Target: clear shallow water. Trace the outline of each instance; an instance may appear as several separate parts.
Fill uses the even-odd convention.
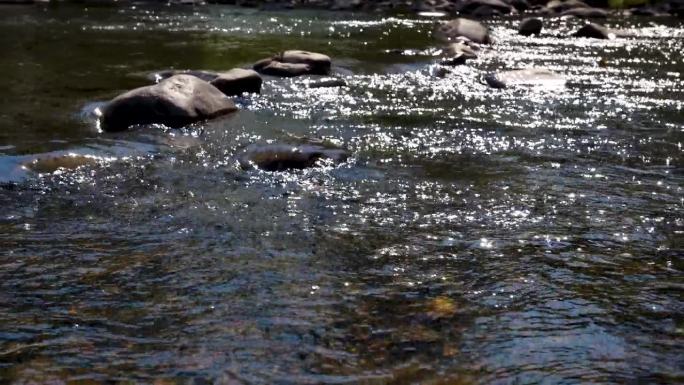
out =
[[[515,36],[516,20],[491,20],[496,45],[469,64],[438,78],[430,56],[393,54],[387,50],[424,50],[439,45],[430,36],[435,20],[316,12],[267,12],[221,7],[191,8],[40,8],[3,6],[0,13],[0,70],[0,179],[0,383],[295,383],[364,384],[673,383],[684,382],[684,343],[682,178],[684,28],[673,19],[611,20],[643,37],[602,41],[563,38],[579,22],[553,20],[540,39]],[[174,131],[151,127],[118,134],[99,133],[88,111],[123,90],[145,84],[148,72],[172,67],[217,70],[243,66],[286,47],[328,52],[348,88],[308,89],[297,79],[266,79],[262,94],[237,100],[242,110],[233,116]],[[262,141],[295,141],[302,136],[322,138],[351,149],[353,159],[341,166],[286,173],[240,171],[234,157],[246,144]],[[480,79],[490,70],[542,65],[569,76],[567,88],[491,90]],[[19,168],[22,163],[72,153],[95,160],[80,168],[40,174]]]

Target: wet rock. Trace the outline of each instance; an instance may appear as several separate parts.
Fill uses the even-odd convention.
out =
[[[501,0],[466,0],[459,6],[457,6],[458,11],[464,14],[473,14],[478,8],[485,7],[492,9],[499,13],[503,14],[507,14],[511,13],[513,7],[509,4]]]
[[[539,16],[549,17],[551,16],[555,16],[556,14],[554,11],[544,6],[540,7],[537,6],[532,9],[532,13]]]
[[[584,18],[605,18],[608,16],[608,12],[602,9],[596,8],[590,8],[592,7],[585,8],[579,7],[581,8],[575,8],[567,10],[561,13],[561,16],[572,16]]]
[[[157,83],[163,80],[176,75],[189,75],[194,76],[198,78],[207,82],[210,82],[216,78],[219,74],[215,72],[200,70],[166,70],[164,71],[154,72],[147,77],[151,80]]]
[[[331,64],[331,60],[329,56],[323,54],[298,50],[289,50],[281,53],[270,58],[264,59],[256,63],[253,67],[257,72],[269,75],[286,77],[297,76],[306,74],[325,75],[330,74]]]
[[[440,64],[447,65],[458,65],[465,64],[467,60],[477,58],[477,54],[474,49],[465,43],[461,42],[456,42],[458,43],[453,43],[446,47],[444,51],[445,58],[441,60]]]
[[[526,0],[511,0],[510,3],[517,11],[522,12],[526,11],[531,8],[531,4]]]
[[[275,76],[282,77],[294,77],[309,74],[311,74],[311,68],[309,65],[301,63],[284,63],[276,61],[272,61],[267,64],[263,66],[259,67],[254,67],[257,71],[265,75]]]
[[[519,34],[524,36],[539,35],[542,29],[542,20],[537,18],[525,18],[520,24],[518,32]]]
[[[337,78],[325,78],[327,79],[322,79],[315,81],[309,82],[308,85],[309,88],[321,88],[342,87],[347,85],[345,80]]]
[[[491,40],[488,28],[476,21],[463,18],[458,18],[447,22],[439,26],[434,34],[439,38],[448,41],[454,41],[460,37],[465,37],[474,42],[482,44],[490,44]]]
[[[211,118],[226,114],[236,110],[234,103],[215,87],[208,83],[196,77],[188,75],[175,75],[154,85],[138,88],[117,96],[104,107],[100,119],[101,127],[106,131],[122,131],[133,125],[158,123],[173,127],[180,127],[194,122]]]
[[[337,148],[329,148],[319,145],[303,144],[305,145],[275,144],[255,144],[247,147],[238,159],[241,166],[246,169],[257,168],[269,171],[281,171],[291,169],[303,169],[315,166],[321,160],[327,160],[335,164],[341,163],[347,160],[349,154],[346,150]]]
[[[329,56],[323,54],[299,50],[289,50],[284,52],[278,57],[278,61],[285,63],[304,63],[309,65],[314,73],[319,74],[326,74],[330,72],[331,66],[331,60]]]
[[[503,15],[505,14],[495,8],[485,5],[481,5],[471,12],[467,14],[474,18],[481,19],[486,18],[490,18],[496,16]]]
[[[603,26],[594,23],[590,23],[582,27],[572,35],[575,37],[582,37],[600,39],[611,39],[616,36],[615,32]]]
[[[421,0],[414,4],[414,9],[417,14],[422,17],[442,17],[448,14],[456,12],[455,4],[448,0]]]
[[[489,74],[484,78],[488,85],[494,88],[504,88],[514,86],[555,86],[564,85],[566,81],[564,77],[549,70],[540,68],[532,68],[528,69],[505,71]]]
[[[546,7],[557,13],[561,13],[567,11],[571,9],[580,8],[590,8],[590,6],[584,2],[579,0],[553,0],[547,3]]]
[[[219,73],[217,77],[209,83],[228,96],[239,95],[246,92],[251,93],[259,93],[262,85],[262,80],[257,71],[238,68],[236,68],[226,72]]]

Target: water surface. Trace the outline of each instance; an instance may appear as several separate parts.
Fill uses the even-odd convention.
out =
[[[581,21],[549,19],[541,38],[516,36],[517,19],[490,20],[496,45],[482,51],[480,58],[441,77],[428,50],[439,46],[430,34],[437,20],[417,17],[295,11],[272,12],[226,7],[24,7],[0,6],[0,181],[0,383],[313,384],[473,384],[678,383],[684,381],[683,178],[682,174],[684,33],[681,21],[667,18],[612,19],[607,22],[640,36],[606,41],[565,38]],[[334,58],[334,71],[348,82],[347,88],[309,89],[298,79],[266,78],[262,94],[238,98],[238,114],[178,130],[144,126],[117,135],[99,132],[90,111],[119,92],[149,83],[147,73],[170,68],[220,70],[244,66],[288,47],[327,53]],[[354,155],[346,164],[292,172],[242,171],[234,157],[251,142],[298,142],[304,136],[346,146]],[[567,87],[491,90],[481,81],[487,71],[542,66],[568,76]],[[21,164],[68,155],[90,159],[77,169],[23,168]]]

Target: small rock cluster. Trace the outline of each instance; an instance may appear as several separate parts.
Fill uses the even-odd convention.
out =
[[[162,124],[169,127],[181,127],[194,122],[210,119],[237,111],[237,108],[230,97],[247,93],[259,93],[263,82],[260,74],[273,76],[288,77],[303,75],[329,75],[331,70],[331,61],[329,57],[318,53],[296,50],[290,50],[256,62],[252,69],[237,68],[221,73],[194,70],[182,71],[171,70],[155,73],[150,77],[158,83],[128,91],[116,97],[104,106],[99,117],[100,126],[104,131],[117,132],[126,130],[132,126],[146,124]],[[246,148],[237,160],[243,168],[258,168],[270,171],[279,171],[289,169],[301,169],[311,167],[323,160],[337,164],[345,161],[348,157],[348,152],[342,149],[326,147],[318,144],[306,144],[300,145],[278,144],[261,145],[255,144]],[[310,88],[346,86],[344,80],[328,77],[308,82]]]
[[[341,79],[326,77],[331,71],[331,60],[329,56],[319,53],[297,50],[288,50],[256,62],[251,69],[238,68],[219,73],[195,70],[181,71],[172,70],[155,73],[152,78],[158,83],[129,91],[114,98],[102,109],[99,122],[104,131],[123,131],[134,125],[158,123],[171,127],[177,127],[231,113],[238,110],[230,96],[260,92],[263,81],[261,75],[284,77],[292,77],[304,75],[319,75],[323,77],[304,81],[309,88],[345,86],[346,82]],[[297,146],[282,144],[263,146],[249,146],[238,161],[244,167],[253,166],[267,170],[277,170],[309,167],[326,158],[334,163],[344,162],[348,155],[346,151],[308,144]],[[439,51],[441,68],[465,64],[469,60],[476,59],[482,45],[492,45],[493,41],[488,28],[480,22],[465,18],[457,18],[441,24],[435,29],[435,36],[447,45]],[[555,86],[564,85],[566,80],[563,76],[542,68],[528,68],[503,71],[486,75],[484,81],[493,88],[532,85]],[[574,37],[608,39],[623,35],[621,31],[607,28],[598,24],[588,23],[573,33]],[[523,36],[541,35],[543,26],[542,19],[532,17],[521,20],[518,33]],[[552,0],[546,6],[564,12],[578,8],[579,0]],[[471,5],[484,1],[491,6],[499,7],[502,0],[469,0]]]

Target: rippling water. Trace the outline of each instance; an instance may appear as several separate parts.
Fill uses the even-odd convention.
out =
[[[296,11],[266,12],[226,7],[0,7],[0,182],[0,383],[294,384],[383,384],[676,383],[684,381],[683,177],[684,28],[678,20],[639,18],[608,21],[639,36],[609,41],[565,38],[581,21],[549,19],[542,38],[517,37],[517,19],[490,20],[496,45],[442,77],[427,52],[439,44],[430,36],[436,19]],[[221,70],[245,65],[288,47],[329,53],[347,88],[308,89],[300,79],[266,78],[262,94],[242,97],[233,116],[177,130],[149,127],[118,134],[99,133],[89,110],[123,90],[147,84],[146,73],[169,68]],[[349,147],[353,158],[342,166],[276,173],[240,170],[234,156],[251,142],[295,142],[305,135]],[[570,78],[566,88],[489,89],[482,80],[487,71],[544,66]],[[49,159],[72,153],[76,169],[56,169]]]

